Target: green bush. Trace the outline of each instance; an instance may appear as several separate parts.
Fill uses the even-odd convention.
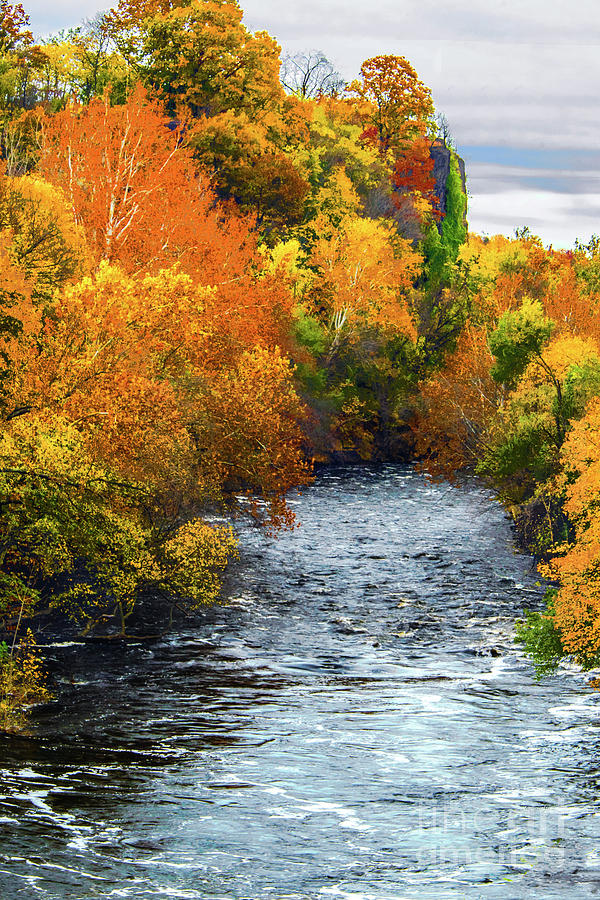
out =
[[[537,680],[556,671],[559,663],[565,655],[559,631],[555,628],[554,617],[554,599],[556,595],[556,589],[548,589],[546,593],[546,608],[545,612],[524,611],[525,619],[517,622],[515,642],[522,645],[526,653],[531,659],[535,669]]]

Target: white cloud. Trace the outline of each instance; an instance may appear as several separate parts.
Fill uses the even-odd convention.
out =
[[[575,195],[585,195],[596,189],[600,190],[600,171],[581,169],[538,168],[521,166],[507,166],[484,162],[473,162],[468,165],[467,170],[469,190],[475,195],[486,194],[495,194],[501,191],[518,190],[537,191],[541,190],[553,193]]]
[[[377,0],[366,4],[357,0],[330,0],[325,4],[320,0],[305,0],[301,3],[282,3],[277,0],[246,0],[243,4],[246,20],[252,28],[265,27],[269,23],[274,33],[286,41],[296,38],[304,40],[319,31],[327,40],[336,34],[351,38],[375,37],[379,40],[387,34],[410,40],[419,39],[491,39],[495,41],[526,42],[570,41],[575,43],[600,39],[600,24],[595,0],[578,0],[576,14],[570,0],[474,0],[405,0],[400,4],[395,0]]]
[[[100,12],[105,10],[112,5],[110,1],[98,2],[98,0],[80,0],[76,2],[72,0],[55,0],[50,4],[35,0],[29,3],[25,0],[24,5],[30,17],[33,30],[37,35],[44,35],[78,25],[85,19],[91,19]]]
[[[600,192],[587,194],[584,198],[544,191],[512,190],[478,194],[469,197],[469,226],[471,231],[492,235],[497,233],[511,236],[516,228],[528,225],[533,233],[537,234],[545,244],[552,244],[556,247],[571,248],[576,238],[586,243],[593,233],[600,233]]]

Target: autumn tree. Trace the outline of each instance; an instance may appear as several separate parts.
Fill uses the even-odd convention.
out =
[[[20,3],[12,4],[5,0],[0,0],[0,112],[4,119],[15,110],[35,105],[36,99],[33,82],[33,73],[43,64],[45,57],[39,46],[35,44],[30,27],[29,17]]]
[[[323,237],[322,227],[323,216],[327,222],[327,234],[332,233],[348,215],[359,215],[371,218],[379,218],[393,212],[388,169],[374,147],[361,141],[362,128],[354,119],[352,105],[348,99],[324,97],[305,106],[310,113],[308,121],[309,140],[294,147],[290,154],[309,186],[303,206],[303,222],[292,230],[292,235],[300,240],[304,248],[310,248],[316,240]]]
[[[515,388],[509,395],[501,412],[495,438],[480,464],[480,471],[490,474],[505,496],[513,502],[521,502],[532,497],[560,469],[560,451],[573,422],[582,416],[587,402],[600,388],[600,360],[597,347],[593,341],[571,336],[557,336],[544,348],[533,353]],[[491,372],[497,376],[498,370],[497,363]]]
[[[34,300],[49,305],[55,290],[77,274],[81,273],[85,265],[84,235],[73,220],[68,204],[61,191],[36,176],[0,179],[0,229],[10,236],[10,254],[12,259],[30,283]]]
[[[329,416],[328,426],[337,447],[368,459],[375,450],[375,435],[380,444],[389,440],[400,393],[405,384],[406,363],[415,333],[407,302],[421,258],[396,232],[391,223],[348,214],[335,226],[323,215],[315,220],[314,229],[322,236],[316,240],[306,261],[306,276],[301,284],[296,333],[302,344],[316,354],[322,380],[313,377],[309,366],[301,370],[302,377],[322,399],[324,415]]]
[[[419,78],[413,67],[403,56],[382,55],[368,59],[361,64],[360,79],[351,84],[350,89],[358,98],[358,111],[364,126],[366,136],[375,139],[381,155],[391,151],[396,155],[414,138],[423,134],[428,127],[433,115],[433,105],[430,91]]]
[[[15,341],[14,408],[40,415],[52,412],[73,423],[83,436],[87,453],[100,464],[120,472],[121,480],[135,484],[152,484],[159,497],[187,497],[187,503],[226,499],[235,486],[272,500],[278,510],[286,489],[306,475],[300,452],[300,408],[294,396],[289,366],[279,350],[268,347],[235,347],[223,340],[220,321],[215,321],[209,299],[214,290],[200,286],[181,272],[165,270],[155,276],[126,276],[121,269],[103,264],[95,276],[66,287],[51,319],[44,322],[41,331]],[[245,425],[239,424],[240,444],[236,443],[232,416],[239,420],[245,410]],[[264,427],[264,435],[248,450],[249,435]],[[278,428],[277,450],[269,448]],[[220,428],[227,437],[220,449]],[[265,428],[271,420],[273,436]]]
[[[345,220],[335,234],[324,236],[315,246],[310,263],[318,272],[313,291],[324,311],[332,338],[329,353],[334,355],[344,337],[351,339],[361,323],[365,326],[391,326],[409,335],[415,335],[404,295],[417,271],[419,258],[405,241],[394,236],[391,228],[384,223],[356,217]]]
[[[488,345],[487,329],[467,323],[458,339],[456,348],[448,354],[443,368],[420,384],[417,415],[411,424],[415,437],[415,449],[424,470],[436,478],[453,479],[463,470],[475,470],[493,434],[502,391],[491,375],[493,358]]]
[[[431,153],[429,141],[423,136],[419,136],[406,145],[396,160],[392,176],[393,195],[392,199],[396,211],[394,216],[403,235],[415,239],[422,239],[422,224],[434,225],[442,216],[439,199],[435,193],[436,183],[434,175],[434,163]]]
[[[74,28],[52,35],[43,42],[44,61],[37,76],[37,89],[39,98],[46,108],[57,110],[74,98],[87,104],[93,97],[101,96],[109,87],[113,103],[124,100],[130,84],[135,82],[136,77],[116,48],[109,29],[106,15],[100,14]]]
[[[139,268],[153,262],[164,262],[170,252],[176,255],[178,251],[170,239],[177,222],[156,220],[158,210],[168,211],[177,190],[184,190],[188,200],[197,181],[189,153],[182,149],[176,132],[170,131],[155,102],[149,100],[139,87],[124,106],[111,106],[108,96],[92,101],[88,106],[72,105],[45,121],[41,170],[62,189],[70,203],[74,218],[85,230],[89,246],[97,260],[119,260],[129,268]]]
[[[600,558],[600,522],[597,515],[600,484],[598,477],[598,454],[600,401],[597,394],[589,404],[586,414],[573,425],[562,450],[563,468],[553,485],[556,494],[564,498],[564,508],[571,526],[556,536],[550,549],[551,559],[540,566],[541,573],[552,580],[556,586],[548,591],[547,608],[542,612],[528,612],[518,629],[518,637],[533,660],[539,675],[553,671],[563,657],[571,657],[585,669],[596,668],[600,659],[600,587],[598,575]]]
[[[30,23],[29,18],[21,4],[11,4],[6,0],[1,0],[0,5],[0,55],[4,56],[9,53],[21,50],[33,44],[33,35],[29,27]]]
[[[294,227],[302,222],[304,217],[304,202],[309,191],[309,185],[287,154],[266,151],[255,158],[239,162],[231,181],[234,186],[236,198],[245,212],[252,214],[263,239],[269,243],[286,236]]]
[[[165,0],[121,0],[109,17],[108,26],[123,55],[139,74],[156,97],[164,102],[169,113],[181,115],[185,109],[195,117],[212,116],[232,110],[260,119],[273,114],[284,96],[279,80],[279,48],[275,41],[263,31],[253,35],[242,25],[242,12],[236,0],[191,0],[184,2]]]
[[[111,45],[111,37],[106,16],[98,15],[94,18],[87,21],[76,29],[71,38],[74,55],[77,65],[78,94],[84,103],[99,95],[110,85],[113,98],[116,92],[116,82],[127,75],[123,59],[119,60]]]
[[[495,330],[490,338],[490,347],[496,359],[492,374],[498,382],[514,388],[525,371],[531,359],[535,358],[542,364],[542,350],[548,342],[554,329],[554,323],[545,314],[540,302],[525,298],[519,309],[508,311],[502,315]]]
[[[125,59],[170,115],[179,119],[188,119],[188,139],[202,164],[214,170],[214,184],[222,197],[233,197],[247,210],[247,198],[253,189],[245,183],[256,165],[265,167],[261,157],[276,154],[305,134],[305,120],[296,97],[287,97],[279,80],[279,46],[266,32],[250,33],[242,23],[242,12],[236,0],[192,0],[175,3],[156,3],[149,0],[123,0],[109,18],[111,33]],[[291,171],[291,163],[282,164],[281,182],[285,183],[284,192],[292,197],[301,176]],[[282,218],[281,204],[275,199],[274,220]],[[270,211],[264,210],[263,221]]]
[[[254,243],[242,221],[230,223],[230,237],[222,213],[216,208],[207,177],[198,173],[191,151],[182,143],[179,131],[172,128],[156,103],[148,98],[144,90],[139,86],[124,105],[112,106],[107,98],[94,100],[86,106],[74,104],[44,122],[42,170],[62,191],[70,204],[74,220],[83,227],[94,261],[118,262],[128,271],[159,268],[177,261],[189,269],[201,267],[214,273],[218,254],[210,252],[219,244],[224,250],[238,246],[238,256],[246,261]]]

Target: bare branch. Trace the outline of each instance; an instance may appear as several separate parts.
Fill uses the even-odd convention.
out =
[[[282,62],[280,78],[282,85],[289,93],[294,94],[302,98],[314,98],[324,96],[337,96],[344,90],[345,83],[340,73],[336,71],[331,63],[321,51],[311,51],[304,53],[299,53],[293,56],[287,55]]]

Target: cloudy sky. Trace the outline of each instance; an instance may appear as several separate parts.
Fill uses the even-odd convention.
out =
[[[596,95],[600,78],[600,18],[595,0],[372,0],[241,0],[248,28],[268,30],[287,52],[322,50],[348,80],[356,76],[362,60],[384,52],[406,56],[432,90],[437,109],[447,115],[456,144],[467,165],[471,230],[512,235],[515,228],[527,225],[547,243],[567,247],[600,231],[600,117]],[[57,0],[53,3],[24,0],[35,30],[40,34],[76,23],[107,5],[97,0]]]

